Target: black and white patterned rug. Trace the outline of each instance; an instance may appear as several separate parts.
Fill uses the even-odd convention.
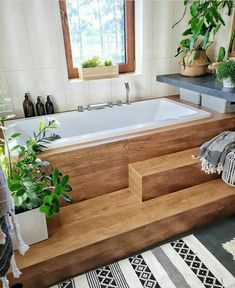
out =
[[[120,261],[89,272],[51,287],[52,288],[206,288],[235,288],[235,278],[231,274],[202,244],[193,234],[177,240],[145,252]]]

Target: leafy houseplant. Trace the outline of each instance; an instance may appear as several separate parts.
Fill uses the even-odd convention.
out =
[[[72,198],[68,194],[72,189],[69,184],[69,176],[67,175],[63,176],[58,170],[50,167],[48,161],[42,161],[38,156],[39,153],[47,148],[45,145],[50,143],[60,138],[60,136],[55,134],[48,136],[48,130],[52,129],[57,127],[55,120],[51,120],[46,125],[42,120],[40,123],[39,132],[35,134],[26,141],[25,145],[16,145],[10,148],[9,143],[14,140],[20,137],[21,133],[16,133],[2,139],[1,140],[5,145],[7,152],[1,165],[5,165],[8,183],[15,206],[16,212],[22,212],[40,207],[40,211],[50,218],[54,215],[59,212],[60,203],[58,199],[62,198],[68,202],[72,202]],[[15,152],[15,156],[11,155]]]
[[[188,23],[189,25],[182,35],[183,37],[177,50],[176,56],[182,53],[184,55],[180,61],[181,69],[181,74],[185,76],[198,76],[206,74],[207,67],[210,62],[209,58],[206,54],[206,51],[213,42],[216,34],[220,29],[221,25],[226,25],[220,13],[224,8],[227,8],[227,14],[231,15],[232,12],[233,2],[232,0],[223,0],[219,1],[203,0],[196,0],[192,1],[192,3],[188,0],[184,0],[184,4],[185,8],[182,18],[178,22],[173,25],[173,29],[178,23],[180,23],[185,16],[187,11],[188,5],[190,5],[190,14],[191,18]]]
[[[119,69],[118,65],[113,65],[113,62],[110,60],[105,60],[103,64],[97,55],[85,61],[81,64],[81,68],[79,68],[79,74],[83,80],[103,79],[106,78],[113,78],[118,77],[119,73]]]
[[[217,67],[216,73],[218,81],[219,81],[223,82],[223,86],[227,88],[234,88],[235,86],[235,61],[231,59],[229,60],[218,64]]]

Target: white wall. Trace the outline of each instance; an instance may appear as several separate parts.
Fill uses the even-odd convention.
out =
[[[34,101],[39,94],[45,98],[47,93],[52,95],[57,111],[73,110],[79,105],[86,105],[90,103],[108,101],[125,100],[125,94],[124,81],[129,81],[133,100],[170,95],[177,93],[177,89],[161,83],[155,81],[156,74],[169,73],[175,73],[179,71],[178,60],[174,56],[181,34],[185,27],[186,19],[172,31],[173,22],[179,19],[183,11],[182,0],[169,1],[165,0],[136,0],[137,5],[136,18],[136,43],[138,71],[135,75],[121,75],[119,79],[84,82],[79,80],[68,80],[58,0],[30,0],[26,1],[0,0],[0,94],[4,97],[9,97],[12,101],[12,107],[17,116],[23,116],[22,104],[25,92],[30,92]],[[230,27],[230,18],[227,27],[222,30],[218,38],[221,44],[228,43]],[[210,55],[214,55],[214,47],[210,51]],[[221,45],[215,44],[215,48]]]

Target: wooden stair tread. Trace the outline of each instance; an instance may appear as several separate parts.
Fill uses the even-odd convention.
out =
[[[174,215],[180,215],[183,213],[208,204],[218,201],[218,203],[223,199],[234,196],[235,201],[235,189],[227,185],[218,179],[160,197],[141,203],[140,203],[135,195],[128,189],[122,190],[69,206],[63,207],[60,213],[53,219],[49,221],[49,230],[51,235],[48,240],[36,244],[32,246],[24,258],[16,252],[17,265],[22,269],[45,262],[51,259],[86,247],[90,247],[107,239],[114,238],[129,232],[148,225],[155,222],[158,223]]]
[[[157,172],[161,172],[172,169],[194,164],[199,161],[192,158],[192,155],[198,155],[199,153],[199,148],[192,148],[194,149],[190,149],[174,153],[161,156],[142,161],[136,162],[129,164],[140,176],[147,176],[153,174]]]

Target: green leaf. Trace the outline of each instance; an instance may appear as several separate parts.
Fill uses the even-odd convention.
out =
[[[224,47],[220,47],[219,50],[217,58],[217,62],[222,62],[224,60],[226,53],[226,51]]]
[[[192,30],[193,29],[189,28],[188,29],[184,31],[182,35],[185,36],[191,35],[192,34]]]
[[[213,30],[213,35],[214,37],[216,33],[217,33],[221,26],[221,23],[217,24],[215,28]]]
[[[10,141],[15,139],[19,137],[20,135],[21,137],[21,133],[17,132],[19,133],[15,133],[6,138],[7,141]]]
[[[58,195],[60,195],[63,191],[63,187],[61,183],[59,183],[55,188],[55,189],[54,193]]]
[[[56,169],[54,169],[52,175],[52,181],[54,185],[56,184],[59,176],[59,171]]]
[[[225,23],[221,16],[221,14],[219,13],[217,8],[213,7],[211,9],[214,17],[218,23],[219,22],[221,22],[225,27]]]
[[[48,207],[44,204],[42,204],[39,208],[40,212],[45,213],[47,213],[48,209]]]
[[[205,50],[209,40],[210,30],[211,32],[211,27],[209,27],[203,39],[202,48]]]
[[[61,196],[66,202],[71,203],[73,202],[72,197],[69,195],[63,193]]]
[[[64,191],[67,192],[71,192],[72,191],[72,187],[70,185],[66,185],[64,188]]]
[[[46,195],[44,198],[44,204],[47,204],[45,203],[50,204],[52,200],[52,199],[51,195]]]
[[[64,188],[68,183],[69,179],[69,177],[70,176],[66,175],[62,178],[61,184]]]
[[[193,1],[192,5],[190,7],[190,12],[193,17],[197,17],[199,13],[199,9],[200,1]]]
[[[190,39],[183,39],[182,41],[181,39],[180,45],[185,48],[189,48],[190,44]]]
[[[21,187],[18,191],[17,189],[16,196],[19,197],[25,194],[26,190],[24,187]]]
[[[45,124],[43,120],[41,120],[39,124],[39,131],[42,132],[44,130],[45,126]]]
[[[20,183],[14,183],[13,181],[13,184],[9,184],[9,189],[14,192],[15,191],[20,190],[18,189],[22,188],[22,184]]]

